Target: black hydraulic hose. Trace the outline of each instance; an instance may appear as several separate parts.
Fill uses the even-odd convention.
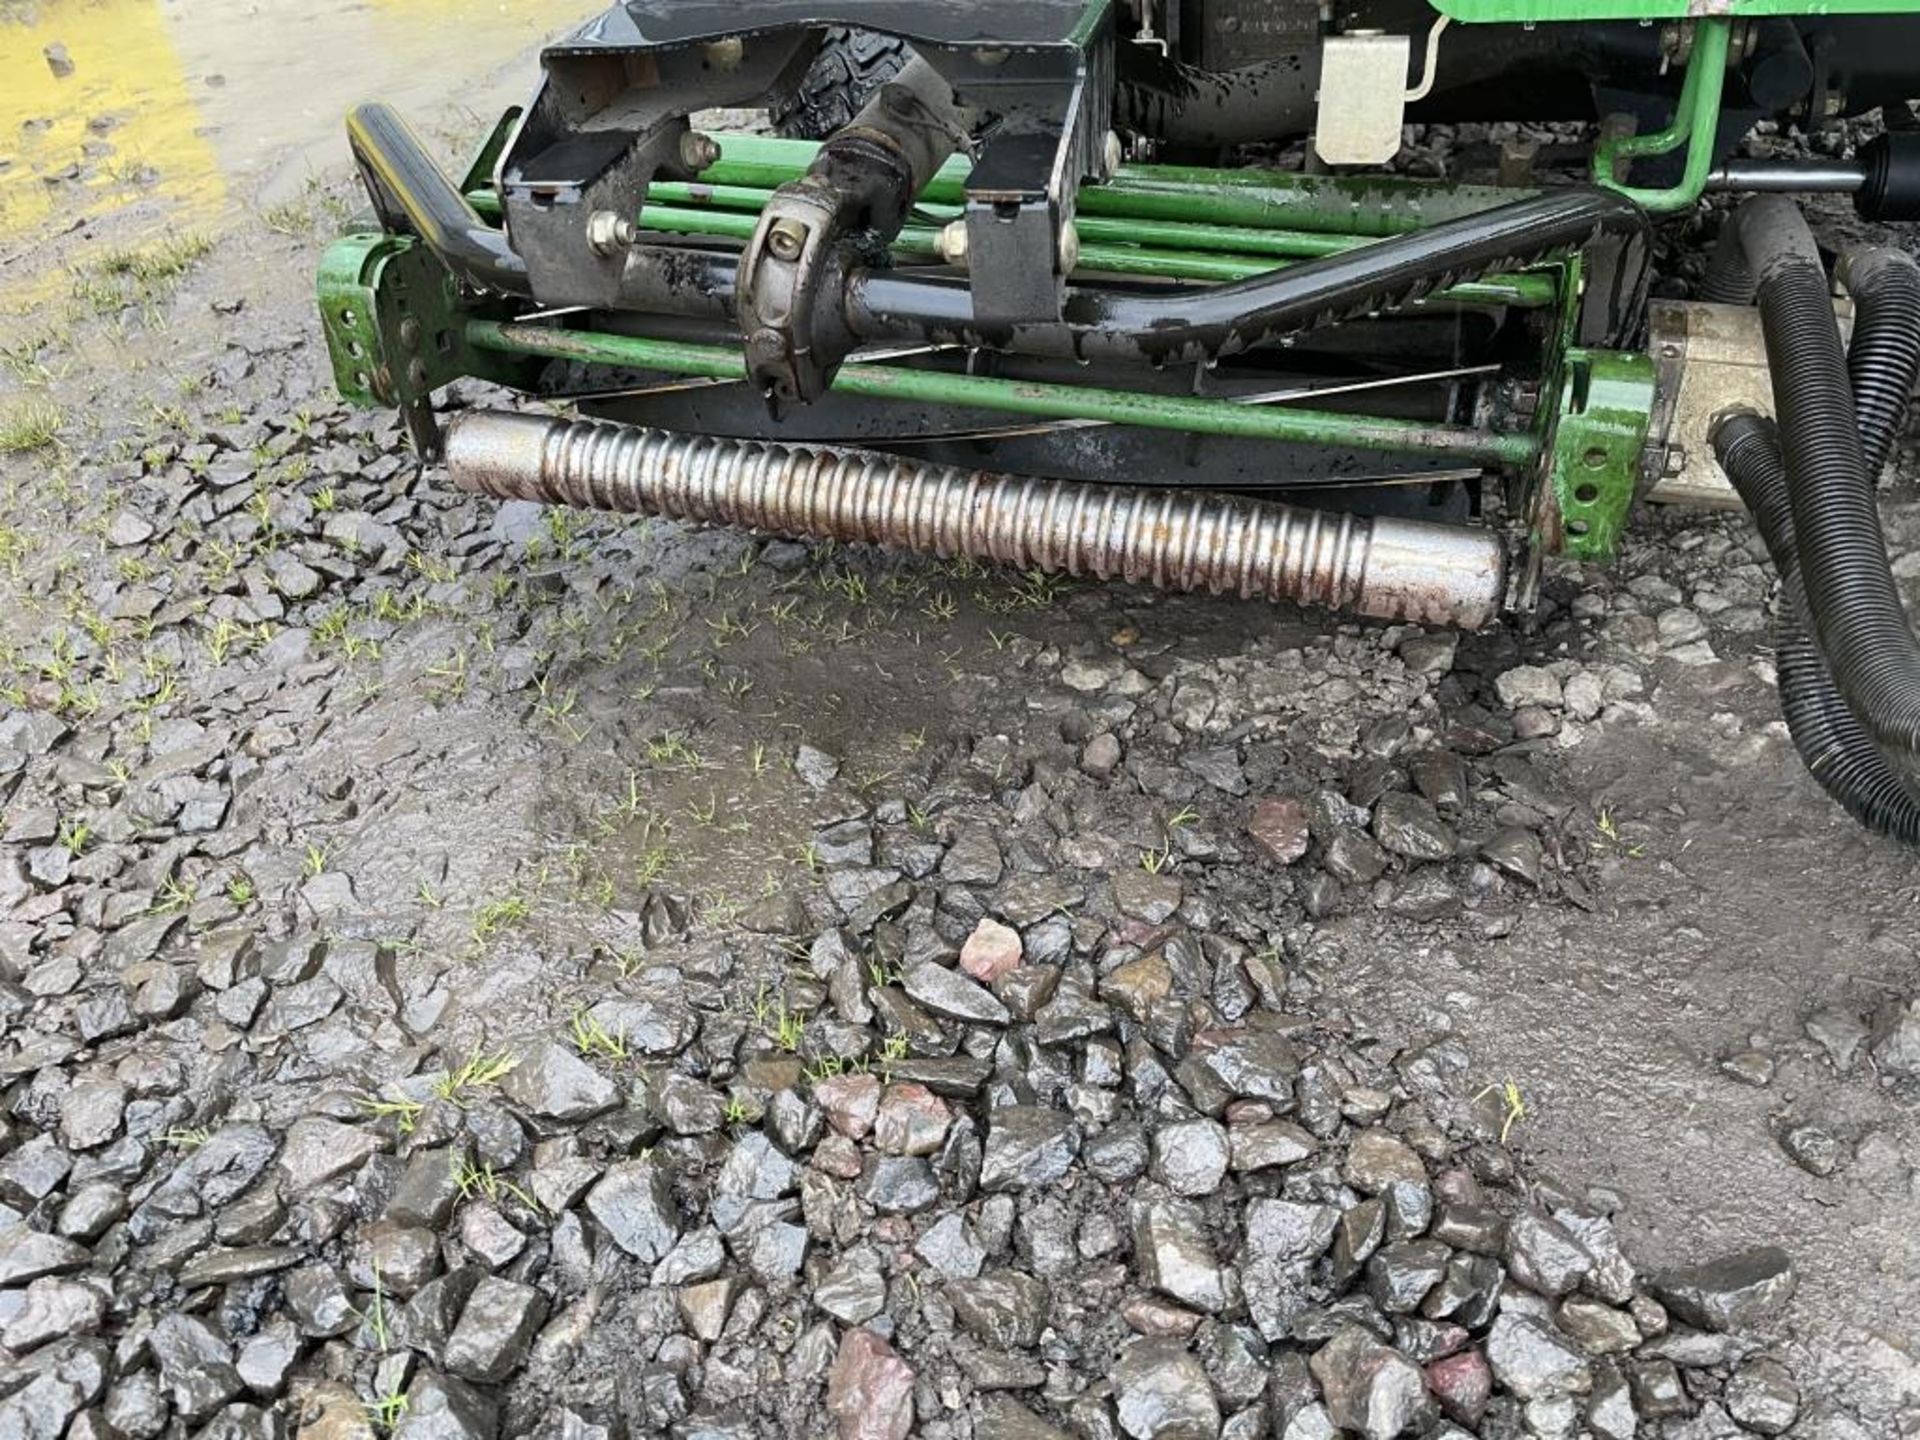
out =
[[[855,272],[846,296],[848,327],[862,340],[933,339],[1034,353],[1092,358],[1105,353],[1174,360],[1229,354],[1324,323],[1406,305],[1437,289],[1497,270],[1532,263],[1610,238],[1644,246],[1650,222],[1639,206],[1612,191],[1582,187],[1550,191],[1349,251],[1206,289],[1151,290],[1081,289],[1070,291],[1062,322],[976,324],[967,282],[878,271]]]
[[[459,277],[483,289],[522,295],[531,294],[525,261],[513,250],[504,233],[484,222],[428,154],[402,118],[389,105],[370,101],[351,110],[347,123],[350,147],[373,202],[387,228],[409,228]]]
[[[1723,225],[1696,297],[1703,302],[1744,306],[1754,303],[1757,281],[1747,262],[1737,223],[1730,219]]]
[[[1839,273],[1858,307],[1848,360],[1868,478],[1878,477],[1905,425],[1916,376],[1920,374],[1920,266],[1907,253],[1882,247],[1852,250],[1842,259]]]
[[[1841,695],[1813,636],[1798,568],[1790,495],[1775,430],[1770,422],[1742,413],[1720,424],[1712,438],[1721,464],[1751,513],[1780,575],[1781,589],[1775,626],[1775,665],[1782,710],[1794,745],[1809,773],[1861,825],[1909,844],[1920,844],[1920,803],[1898,777]]]
[[[1893,768],[1912,787],[1920,756],[1920,648],[1899,600],[1880,523],[1874,478],[1867,466],[1847,364],[1819,252],[1798,208],[1782,197],[1762,197],[1744,206],[1736,221],[1748,264],[1756,275],[1793,519],[1799,571],[1815,636],[1838,689]]]

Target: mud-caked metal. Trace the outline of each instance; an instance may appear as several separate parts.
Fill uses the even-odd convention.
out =
[[[497,128],[457,183],[384,105],[362,106],[348,128],[380,232],[342,240],[323,268],[322,309],[343,394],[400,407],[423,455],[437,449],[436,391],[469,374],[578,406],[601,425],[477,416],[455,427],[454,480],[489,494],[654,513],[802,537],[868,541],[1062,572],[1305,602],[1369,616],[1472,626],[1533,606],[1552,556],[1610,560],[1640,499],[1712,491],[1709,437],[1732,412],[1761,421],[1782,393],[1782,441],[1815,661],[1832,645],[1845,663],[1825,690],[1887,748],[1883,694],[1920,692],[1920,675],[1867,663],[1840,611],[1858,605],[1893,637],[1884,543],[1832,540],[1815,487],[1791,472],[1843,459],[1853,394],[1905,397],[1904,272],[1869,256],[1834,278],[1840,290],[1876,276],[1863,374],[1835,377],[1833,296],[1819,259],[1764,206],[1731,234],[1693,303],[1761,307],[1760,326],[1699,316],[1748,346],[1713,363],[1770,377],[1719,404],[1687,375],[1695,349],[1649,331],[1654,216],[1692,211],[1709,190],[1848,192],[1870,220],[1920,214],[1920,152],[1906,99],[1920,93],[1920,0],[1580,0],[1362,0],[1332,8],[1290,0],[971,0],[937,7],[884,0],[782,0],[736,9],[697,0],[627,0],[545,49],[534,98]],[[1389,158],[1407,121],[1591,121],[1585,152],[1547,170],[1536,146],[1505,146],[1497,186],[1275,164],[1292,152]],[[1813,127],[1888,106],[1886,137],[1813,167],[1735,156],[1755,121]],[[837,117],[833,133],[802,137],[695,130],[696,111],[754,106]],[[1362,49],[1379,95],[1325,81]],[[1790,296],[1751,261],[1791,253],[1798,287]],[[885,65],[821,64],[863,33]],[[1832,491],[1873,529],[1858,466]]]

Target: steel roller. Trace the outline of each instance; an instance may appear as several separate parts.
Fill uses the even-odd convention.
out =
[[[489,496],[719,524],[787,537],[885,545],[947,558],[963,556],[1029,570],[1305,604],[1374,618],[1476,628],[1496,619],[1505,593],[1505,555],[1499,537],[1482,530],[1387,518],[1359,517],[1205,492],[1087,484],[964,470],[854,449],[696,436],[618,425],[495,412],[470,412],[451,421],[444,440],[448,473],[457,487]]]

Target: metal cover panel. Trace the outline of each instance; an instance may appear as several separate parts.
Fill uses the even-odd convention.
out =
[[[1323,52],[1315,141],[1316,152],[1326,163],[1344,165],[1379,165],[1391,159],[1400,149],[1410,48],[1407,35],[1354,35],[1327,38]]]
[[[840,25],[874,30],[937,46],[1081,47],[1095,32],[1111,0],[972,0],[963,4],[928,4],[897,0],[758,0],[749,6],[725,0],[630,0],[614,6],[551,49],[562,51],[597,48],[651,48],[761,32]]]
[[[1311,53],[1319,34],[1319,6],[1316,0],[1209,0],[1202,10],[1200,66],[1209,70],[1230,70],[1274,59]]]

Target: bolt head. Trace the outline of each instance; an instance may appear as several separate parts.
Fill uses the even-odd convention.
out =
[[[588,218],[586,233],[589,247],[602,256],[612,256],[632,245],[637,233],[632,221],[614,211],[604,209],[595,211]]]
[[[766,242],[767,248],[776,258],[786,261],[796,261],[804,249],[808,235],[808,229],[801,221],[789,217],[777,220],[769,230]]]
[[[683,166],[696,174],[714,166],[721,157],[721,146],[711,135],[696,131],[689,131],[680,139],[679,154]]]
[[[966,262],[968,254],[968,234],[965,219],[957,219],[944,226],[939,233],[936,242],[936,251],[947,264],[961,265]]]

